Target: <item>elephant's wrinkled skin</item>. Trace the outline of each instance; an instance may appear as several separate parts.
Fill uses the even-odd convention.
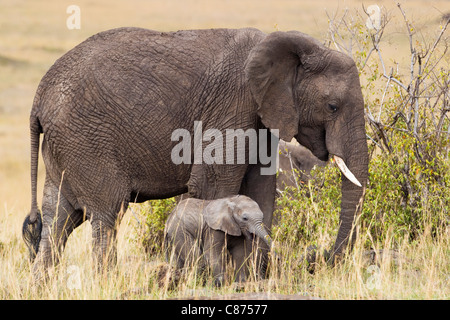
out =
[[[231,256],[237,272],[236,280],[241,281],[245,280],[248,274],[246,264],[250,262],[253,235],[262,240],[270,247],[270,238],[263,225],[263,214],[256,202],[245,196],[240,195],[216,200],[185,199],[181,201],[168,217],[165,229],[165,244],[168,260],[174,259],[178,268],[191,267],[198,263],[200,257],[203,257],[211,268],[215,280],[215,284],[220,286],[223,282],[227,261],[228,251]]]
[[[295,31],[266,34],[256,29],[220,29],[167,32],[159,32],[136,28],[119,28],[94,35],[58,59],[42,79],[37,90],[30,117],[32,209],[24,224],[24,231],[34,226],[40,218],[36,193],[39,144],[39,135],[43,134],[42,151],[46,169],[46,175],[42,205],[42,228],[39,245],[36,239],[30,241],[31,248],[38,247],[34,270],[54,264],[70,233],[86,219],[90,220],[93,229],[94,255],[101,262],[115,258],[116,228],[129,202],[169,197],[187,192],[195,198],[216,199],[239,194],[247,195],[257,202],[264,214],[264,223],[270,230],[275,196],[275,175],[260,175],[261,164],[173,164],[170,152],[177,143],[170,140],[175,129],[182,128],[193,132],[194,121],[202,121],[204,131],[213,127],[224,133],[226,129],[279,129],[280,138],[288,142],[294,137],[324,162],[332,155],[340,156],[363,186],[367,179],[368,159],[364,118],[364,104],[355,62],[346,55],[329,49],[309,36]],[[339,256],[346,246],[363,189],[342,178],[342,203],[339,232],[332,253]],[[52,245],[59,250],[52,255]]]

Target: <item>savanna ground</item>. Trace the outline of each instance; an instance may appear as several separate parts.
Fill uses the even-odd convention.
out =
[[[225,27],[255,27],[267,32],[295,29],[312,35],[331,46],[351,53],[360,70],[366,105],[367,129],[371,154],[370,178],[364,206],[357,222],[359,234],[354,249],[345,260],[332,269],[322,262],[317,265],[313,276],[301,262],[301,256],[310,244],[329,249],[336,234],[339,208],[339,175],[333,166],[317,172],[317,177],[310,184],[278,199],[280,222],[272,230],[276,248],[283,258],[281,263],[273,261],[268,279],[263,282],[250,281],[240,288],[240,292],[265,292],[306,295],[328,299],[444,299],[450,298],[449,167],[448,151],[450,127],[448,117],[449,54],[446,50],[449,33],[442,16],[450,11],[450,1],[402,1],[401,11],[393,1],[359,1],[227,0],[149,1],[139,0],[117,1],[50,1],[3,0],[0,4],[0,299],[163,299],[172,297],[211,296],[236,292],[236,286],[227,285],[220,289],[213,288],[211,278],[201,279],[194,271],[186,276],[174,287],[158,285],[157,277],[164,258],[157,241],[168,202],[130,206],[119,229],[118,264],[105,276],[99,276],[92,265],[90,224],[86,223],[74,232],[68,242],[59,267],[53,271],[47,284],[39,289],[33,288],[27,251],[21,237],[21,225],[30,205],[29,150],[28,115],[39,80],[58,57],[91,35],[104,30],[121,26],[134,26],[167,31],[183,29]],[[382,35],[365,27],[367,16],[362,9],[373,4],[380,6],[386,22]],[[81,30],[68,30],[66,8],[73,3],[81,8]],[[45,169],[41,158],[39,169],[39,199],[42,192]],[[148,241],[148,230],[153,230],[155,240]],[[372,260],[371,252],[378,252],[377,261]]]

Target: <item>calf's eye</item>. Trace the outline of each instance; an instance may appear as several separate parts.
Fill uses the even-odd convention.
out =
[[[334,113],[335,112],[337,111],[337,106],[333,104],[328,104],[328,107],[330,111]]]

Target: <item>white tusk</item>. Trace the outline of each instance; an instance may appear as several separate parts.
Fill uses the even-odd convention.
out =
[[[359,181],[358,181],[354,175],[348,168],[345,163],[343,159],[335,155],[333,157],[337,165],[346,178],[352,182],[354,184],[360,187],[362,187],[362,186]]]

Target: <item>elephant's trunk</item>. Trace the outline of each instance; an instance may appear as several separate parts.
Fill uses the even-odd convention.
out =
[[[266,230],[262,221],[260,222],[255,224],[254,231],[253,233],[258,237],[264,241],[264,242],[268,247],[270,249],[272,245],[272,240],[270,236]]]
[[[356,236],[354,228],[355,217],[361,212],[364,192],[368,177],[368,153],[364,124],[363,122],[358,126],[351,129],[348,141],[353,141],[345,146],[342,153],[346,156],[342,158],[351,174],[343,171],[341,190],[342,194],[341,205],[340,222],[337,238],[333,249],[331,253],[333,261],[338,256],[340,256],[348,245],[352,246]]]

